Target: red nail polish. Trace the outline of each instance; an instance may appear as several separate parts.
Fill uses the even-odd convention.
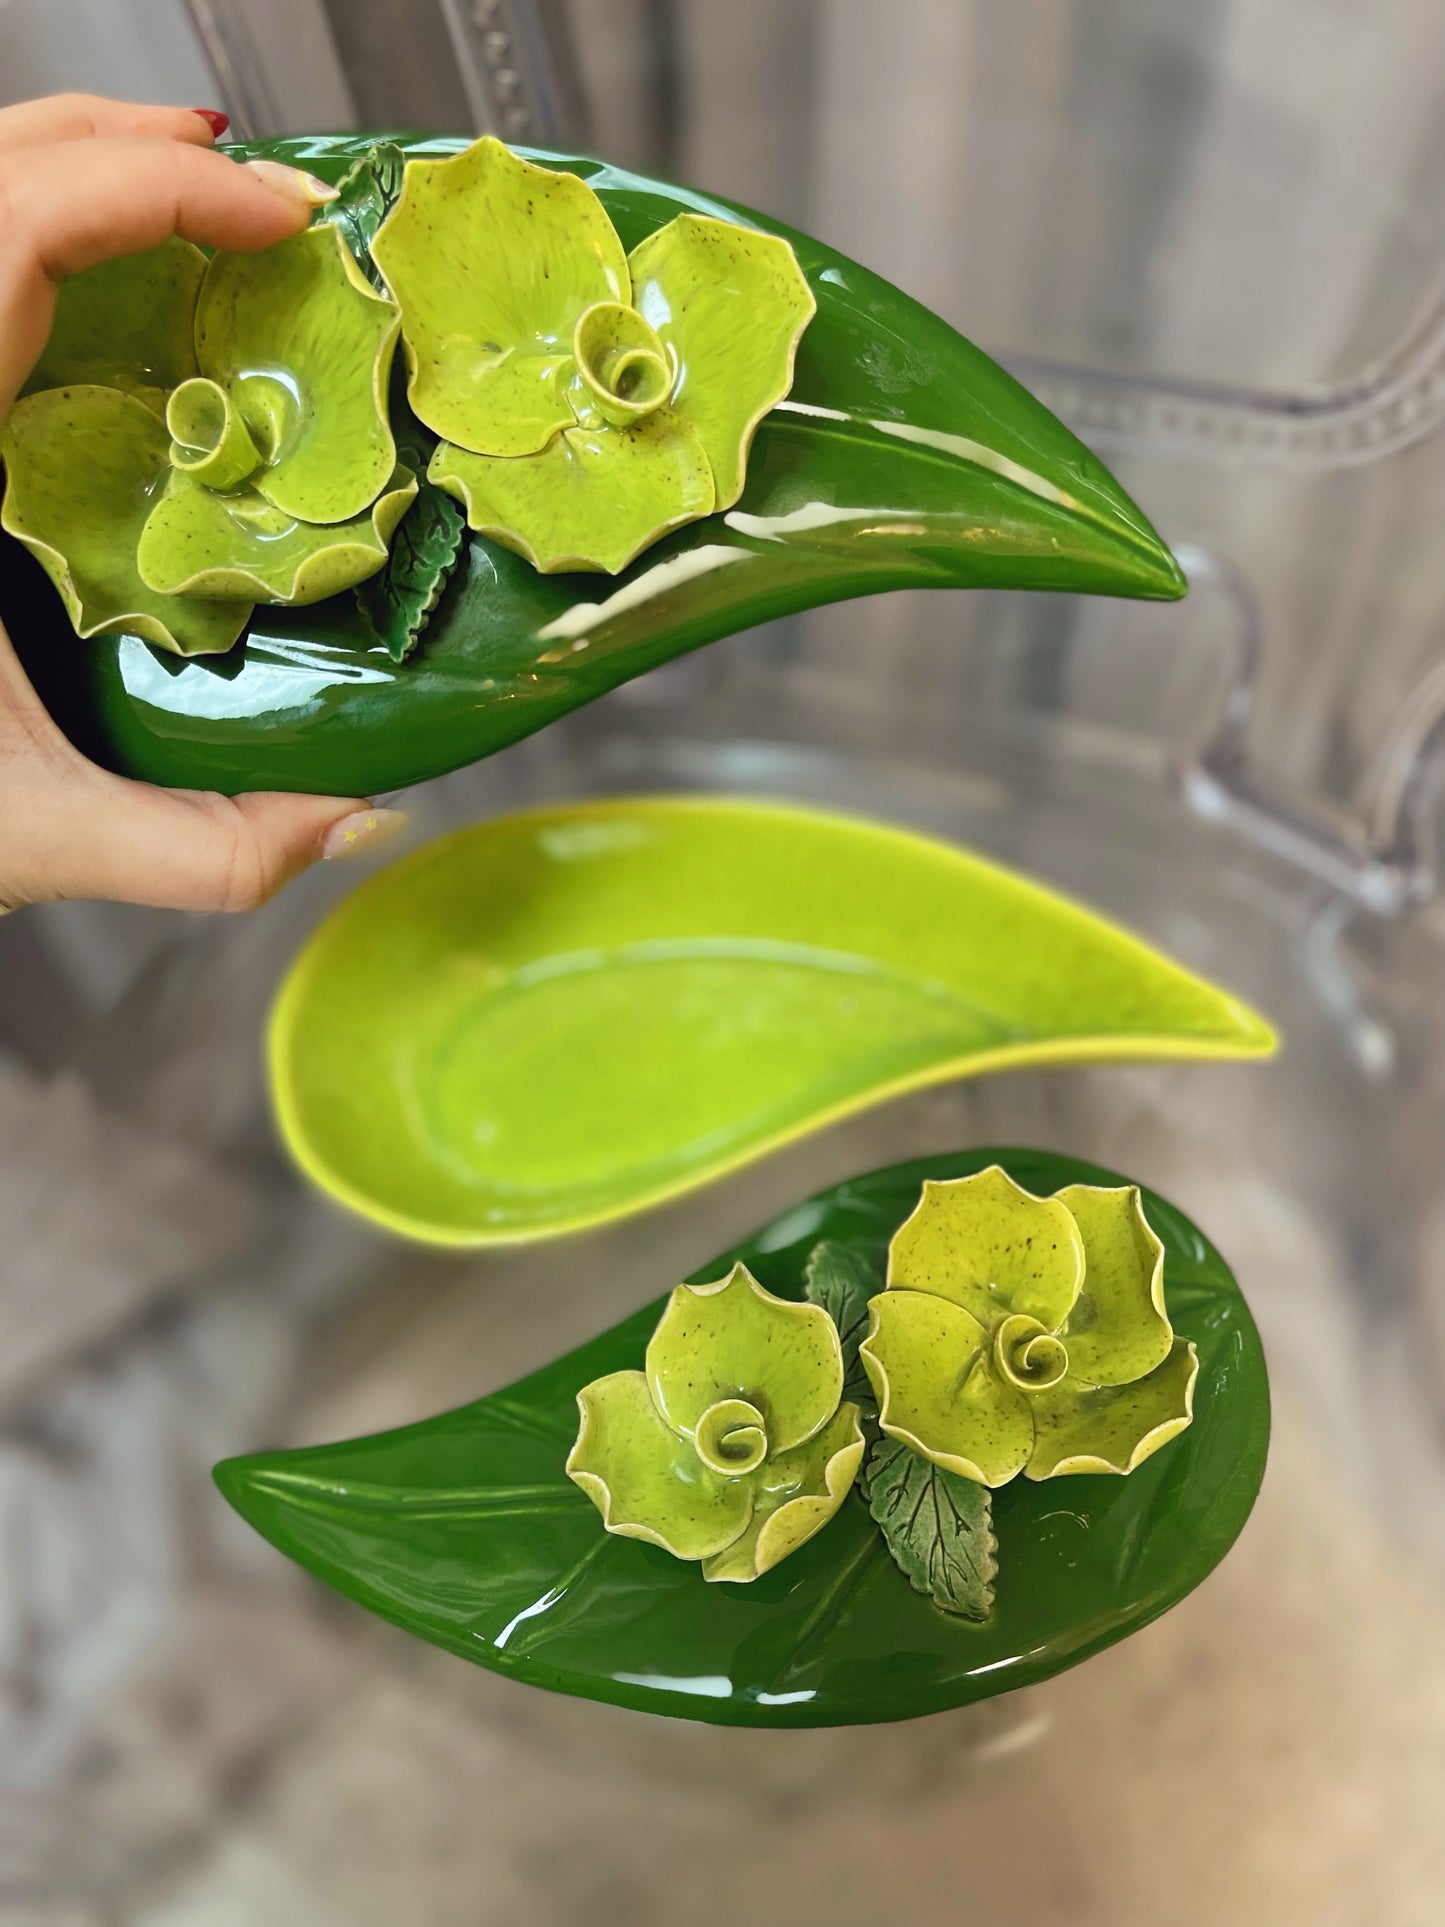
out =
[[[220,139],[226,132],[230,124],[226,114],[218,110],[196,108],[189,110],[207,122],[215,139]]]

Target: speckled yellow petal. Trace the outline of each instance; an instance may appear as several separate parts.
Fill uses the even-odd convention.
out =
[[[679,373],[671,404],[696,427],[712,467],[719,510],[733,506],[742,491],[749,448],[757,423],[791,389],[797,345],[817,305],[789,243],[777,236],[709,217],[683,213],[641,243],[629,257],[633,303],[676,358]]]
[[[416,478],[399,464],[386,488],[363,514],[343,524],[315,524],[298,520],[270,502],[252,485],[228,494],[215,493],[177,472],[140,533],[136,560],[143,580],[159,592],[197,596],[248,596],[252,602],[312,603],[368,579],[384,565],[392,532],[417,492]]]
[[[948,1183],[926,1182],[919,1205],[895,1235],[889,1249],[888,1287],[935,1294],[962,1306],[987,1325],[1008,1312],[1030,1316],[1052,1333],[1064,1322],[1077,1298],[1084,1271],[1084,1249],[1078,1228],[1066,1206],[1056,1199],[1039,1199],[1022,1189],[996,1165],[972,1177]]]
[[[1086,1257],[1083,1284],[1063,1330],[1072,1377],[1097,1385],[1125,1384],[1152,1372],[1169,1355],[1173,1333],[1165,1306],[1164,1247],[1145,1220],[1139,1187],[1108,1188],[1075,1184],[1056,1194],[1079,1225]]]
[[[386,406],[387,382],[400,320],[396,305],[369,284],[334,225],[320,224],[257,254],[217,254],[201,285],[196,314],[196,355],[202,374],[227,389],[266,463],[254,484],[276,508],[306,523],[345,523],[362,513],[387,483],[396,459]]]
[[[870,1301],[870,1330],[858,1352],[878,1399],[882,1429],[944,1468],[992,1487],[1004,1484],[1024,1468],[1033,1443],[1032,1400],[1014,1386],[998,1379],[990,1369],[986,1331],[965,1308],[941,1296],[892,1288]]]
[[[154,249],[102,263],[61,281],[49,339],[22,392],[28,394],[52,388],[97,384],[111,386],[140,398],[157,412],[163,410],[167,392],[198,372],[193,341],[196,298],[206,267],[206,257],[190,243],[173,237]]]
[[[372,254],[402,310],[411,404],[419,417],[440,436],[474,453],[509,457],[537,453],[573,418],[565,391],[572,374],[573,332],[582,313],[597,302],[627,302],[630,283],[623,248],[599,199],[581,179],[521,160],[495,138],[485,137],[454,158],[408,162],[401,196],[372,241]]]
[[[35,555],[58,590],[79,636],[126,632],[181,656],[215,654],[229,649],[245,627],[255,597],[217,601],[157,593],[139,576],[135,554],[143,525],[171,472],[168,460],[170,437],[161,419],[139,399],[106,385],[46,390],[16,404],[0,437],[8,481],[0,523]]]
[[[706,455],[694,431],[671,410],[663,407],[630,428],[577,425],[563,432],[540,454],[517,460],[476,455],[451,443],[440,443],[428,469],[429,478],[464,503],[470,527],[504,544],[545,573],[586,570],[616,573],[667,531],[711,512],[714,487]]]
[[[691,1435],[704,1413],[721,1401],[739,1399],[754,1405],[764,1416],[769,1457],[791,1450],[816,1434],[835,1411],[842,1393],[843,1371],[841,1347],[835,1326],[821,1306],[776,1298],[739,1265],[724,1280],[701,1286],[680,1285],[673,1293],[646,1351],[646,1373],[654,1402],[673,1428]]]
[[[1025,1471],[1034,1481],[1074,1473],[1129,1473],[1191,1423],[1198,1359],[1194,1343],[1175,1338],[1167,1358],[1148,1375],[1128,1384],[1091,1388],[1070,1375],[1052,1390],[1037,1393],[1028,1400],[1035,1426],[1035,1444]]]
[[[701,1559],[722,1551],[742,1534],[750,1519],[754,1499],[749,1480],[719,1477],[702,1464],[689,1441],[672,1432],[653,1406],[644,1373],[624,1370],[588,1383],[578,1394],[581,1428],[566,1464],[567,1475],[593,1499],[608,1531],[661,1546],[681,1559]]]
[[[857,1477],[865,1446],[857,1406],[846,1402],[818,1435],[792,1451],[780,1454],[753,1475],[754,1511],[746,1530],[726,1549],[703,1560],[703,1575],[707,1580],[747,1582],[763,1574],[814,1536],[833,1518]]]

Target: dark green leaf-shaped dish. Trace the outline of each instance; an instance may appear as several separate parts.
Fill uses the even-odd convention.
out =
[[[418,613],[403,571],[392,605],[366,614],[350,594],[306,607],[259,607],[244,641],[225,655],[179,662],[128,634],[79,642],[42,571],[10,540],[0,545],[0,613],[44,701],[77,743],[110,767],[157,782],[234,791],[261,787],[369,794],[411,784],[485,756],[663,661],[771,617],[847,597],[906,586],[1018,587],[1169,599],[1184,593],[1183,575],[1146,520],[1100,463],[1010,376],[920,304],[829,248],[729,204],[575,156],[531,157],[589,180],[629,250],[683,211],[752,223],[790,238],[819,306],[799,348],[792,392],[758,427],[741,500],[668,536],[618,576],[542,574],[485,536],[472,536],[415,653],[406,658]],[[255,149],[339,181],[372,142],[362,137],[290,139]],[[450,154],[462,142],[414,139],[402,143],[410,156]],[[350,225],[364,236],[377,210],[359,209]]]
[[[1174,1328],[1198,1347],[1200,1366],[1193,1425],[1126,1478],[1091,1474],[1040,1483],[1018,1479],[992,1495],[998,1566],[993,1609],[982,1625],[931,1604],[891,1559],[858,1487],[835,1518],[791,1557],[747,1586],[718,1586],[656,1546],[605,1533],[592,1503],[562,1469],[577,1429],[576,1391],[597,1376],[639,1367],[661,1307],[656,1303],[531,1377],[451,1413],[374,1438],[228,1460],[215,1473],[229,1502],[278,1548],[364,1606],[452,1652],[531,1684],[651,1711],[725,1724],[806,1726],[896,1720],[950,1708],[1044,1679],[1137,1630],[1186,1596],[1226,1554],[1249,1514],[1262,1479],[1270,1424],[1264,1355],[1249,1311],[1222,1258],[1184,1214],[1146,1190],[1146,1217],[1165,1247]],[[963,1177],[997,1163],[1039,1195],[1072,1183],[1118,1185],[1126,1180],[1081,1161],[1037,1151],[982,1149],[898,1165],[848,1182],[801,1204],[695,1274],[697,1281],[721,1278],[738,1259],[776,1296],[802,1298],[808,1257],[824,1239],[882,1275],[887,1241],[916,1205],[924,1180]]]

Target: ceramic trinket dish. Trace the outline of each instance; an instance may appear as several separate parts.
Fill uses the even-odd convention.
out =
[[[913,1089],[1014,1066],[1101,1060],[1253,1057],[1273,1049],[1271,1029],[1242,1003],[1075,904],[958,849],[908,832],[809,809],[725,798],[677,797],[574,803],[480,824],[400,859],[350,895],[317,929],[288,972],[273,1009],[268,1050],[273,1101],[284,1139],[307,1173],[343,1203],[408,1236],[467,1246],[540,1238],[619,1218],[686,1191],[842,1116]]]
[[[142,571],[99,599],[80,591],[139,551],[134,520],[103,546],[58,561],[78,540],[67,483],[52,475],[42,504],[24,481],[12,512],[95,636],[79,651],[50,583],[14,542],[0,554],[0,610],[43,701],[80,746],[108,766],[164,784],[234,791],[266,787],[364,795],[401,787],[485,756],[670,657],[770,617],[839,598],[903,586],[1004,586],[1167,598],[1183,594],[1183,576],[1156,533],[1101,464],[1011,378],[935,316],[843,256],[744,209],[583,159],[443,141],[346,139],[280,141],[255,150],[345,184],[311,234],[341,234],[379,314],[395,293],[412,372],[388,394],[392,439],[419,492],[398,523],[394,500],[359,535],[347,574],[389,541],[390,555],[362,588],[299,606],[323,581],[240,578],[203,621],[152,607],[202,601],[171,589],[221,586],[214,543],[237,519],[195,475],[161,558],[149,543]],[[542,199],[569,203],[556,256],[566,298],[487,309],[472,283],[428,276],[418,233],[440,218],[463,234],[497,181],[556,183]],[[186,463],[220,477],[239,460],[237,422],[256,440],[249,400],[226,415],[227,379],[190,368],[173,275],[153,263],[164,325],[143,333],[151,372],[132,379],[162,395],[195,378],[216,383],[176,404],[178,468],[163,423],[138,438],[128,485],[174,496]],[[111,385],[110,412],[136,422],[90,330],[76,328],[77,355],[43,363],[42,379],[71,388]],[[463,318],[440,382],[417,378],[453,300]],[[456,399],[486,363],[506,404],[482,422]],[[508,380],[525,363],[547,405],[527,415]],[[257,497],[255,533],[274,536],[265,473],[242,485]],[[513,220],[503,251],[514,264],[554,256],[526,252]],[[476,527],[463,538],[450,488],[469,506]],[[581,258],[583,230],[592,234],[589,274],[562,273]],[[734,333],[749,342],[745,376],[732,358]],[[253,602],[245,639],[227,649]],[[371,247],[398,282],[389,292]],[[37,393],[19,408],[54,411]],[[117,331],[135,349],[139,321]]]
[[[1269,1435],[1268,1386],[1259,1338],[1236,1283],[1205,1235],[1171,1205],[1114,1173],[1051,1152],[987,1149],[915,1161],[856,1178],[799,1204],[699,1272],[695,1282],[527,1378],[457,1410],[377,1437],[235,1458],[216,1468],[219,1487],[237,1510],[282,1551],[369,1609],[461,1656],[526,1682],[641,1709],[727,1724],[800,1726],[890,1720],[936,1712],[1041,1680],[1139,1629],[1196,1587],[1233,1544],[1258,1494]],[[863,1415],[869,1457],[853,1477],[850,1409],[869,1395],[857,1354],[872,1302],[919,1282],[904,1232],[925,1196],[997,1192],[997,1170],[1037,1205],[1061,1198],[1088,1221],[1090,1194],[1110,1228],[1079,1233],[1096,1261],[1065,1321],[1063,1342],[1083,1346],[1082,1314],[1112,1334],[1088,1362],[1157,1350],[1159,1315],[1199,1362],[1189,1422],[1137,1459],[1127,1476],[1064,1464],[990,1488],[938,1465]],[[753,1541],[754,1478],[772,1449],[809,1425],[826,1472],[789,1475],[790,1496],[816,1508],[772,1564],[751,1555],[789,1506],[766,1509]],[[705,1382],[674,1396],[668,1319],[713,1312],[737,1295],[751,1316],[691,1335],[691,1355],[707,1362]],[[798,1361],[778,1368],[764,1335],[788,1310],[824,1310],[838,1333],[840,1359],[806,1325]],[[720,1542],[744,1516],[739,1571],[714,1571],[667,1548],[692,1530],[691,1551]],[[658,1489],[681,1472],[695,1483],[707,1457],[723,1470],[668,1519]],[[957,1270],[967,1280],[980,1253],[1005,1251],[975,1215]],[[610,1441],[586,1414],[606,1414],[620,1380],[628,1403]],[[1142,1282],[1131,1260],[1153,1240],[1163,1260]],[[598,1510],[604,1485],[613,1504],[610,1532]],[[1088,1455],[1104,1460],[1113,1445],[1093,1436]],[[955,1359],[939,1375],[956,1386]]]

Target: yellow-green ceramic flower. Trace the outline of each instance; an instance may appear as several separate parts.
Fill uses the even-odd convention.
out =
[[[1193,1344],[1175,1337],[1164,1306],[1163,1247],[1144,1217],[1138,1187],[1070,1186],[1048,1199],[1034,1198],[996,1165],[967,1179],[925,1183],[921,1202],[890,1244],[887,1289],[870,1301],[870,1326],[859,1352],[879,1403],[881,1428],[940,1466],[991,1487],[1024,1473],[1033,1480],[1081,1472],[1129,1473],[1190,1423],[1198,1357]]]
[[[543,571],[590,569],[615,573],[665,532],[737,501],[756,424],[790,389],[796,345],[817,305],[787,241],[700,214],[678,216],[627,255],[599,199],[580,178],[528,163],[488,136],[451,159],[408,162],[402,195],[374,238],[372,253],[401,309],[412,408],[444,440],[432,459],[429,475],[465,503],[470,525],[511,547]]]
[[[320,225],[259,254],[206,257],[183,240],[85,272],[63,283],[50,343],[0,438],[8,484],[0,523],[35,553],[59,589],[79,635],[128,630],[184,656],[225,650],[240,634],[256,601],[307,603],[352,586],[384,565],[390,534],[418,488],[412,472],[398,464],[386,409],[386,385],[400,320],[394,304],[370,286],[334,228]]]
[[[577,1396],[582,1425],[565,1470],[596,1504],[608,1531],[658,1544],[679,1558],[701,1561],[705,1579],[751,1581],[797,1549],[832,1518],[856,1477],[864,1446],[857,1406],[841,1402],[843,1363],[837,1328],[820,1306],[775,1298],[740,1264],[721,1282],[675,1290],[646,1350],[645,1371],[621,1371],[591,1382]]]

